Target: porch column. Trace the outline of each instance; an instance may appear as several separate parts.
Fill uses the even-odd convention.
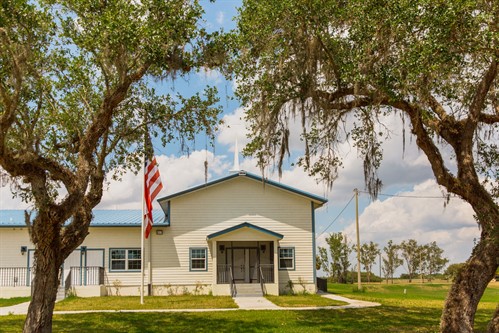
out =
[[[277,287],[277,291],[279,292],[279,276],[278,263],[278,241],[274,239],[273,244],[274,254],[273,252],[274,258],[273,262],[274,264],[274,282]]]
[[[212,286],[216,285],[217,283],[218,270],[217,257],[217,241],[215,240],[213,241],[212,242],[212,255],[213,271],[212,278],[213,276]],[[212,289],[213,291],[213,286]]]

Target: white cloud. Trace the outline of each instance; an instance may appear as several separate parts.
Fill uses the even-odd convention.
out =
[[[229,163],[225,162],[226,156],[214,156],[212,152],[204,150],[199,151],[195,151],[189,156],[180,156],[180,157],[160,155],[156,157],[158,163],[164,190],[160,192],[159,197],[167,195],[184,190],[190,187],[204,183],[205,179],[205,171],[204,162],[208,161],[208,181],[219,177],[223,172],[229,168]],[[110,185],[104,193],[103,198],[101,202],[96,209],[141,209],[142,183],[142,174],[134,175],[130,172],[125,174],[121,181],[111,181]],[[155,201],[155,208],[160,207]]]
[[[250,141],[247,137],[248,131],[246,127],[245,116],[245,112],[244,108],[238,108],[231,114],[225,114],[222,119],[223,123],[217,134],[217,142],[223,145],[231,147],[228,150],[233,152],[236,138],[238,142],[238,147],[241,152],[249,141]]]
[[[376,201],[370,204],[362,213],[359,218],[361,243],[372,241],[380,244],[381,249],[390,239],[397,243],[409,239],[415,239],[420,244],[426,244],[435,241],[445,251],[444,256],[448,257],[451,263],[462,262],[469,258],[474,238],[479,238],[480,234],[473,216],[473,211],[467,203],[458,198],[451,198],[450,202],[444,207],[444,198],[414,198],[428,196],[437,197],[442,196],[442,190],[432,178],[414,186],[412,191],[399,193],[399,195],[412,197],[394,197],[381,201]],[[350,239],[354,240],[356,235],[354,220],[350,220],[349,225],[342,230]]]
[[[196,72],[196,76],[198,76],[200,80],[206,84],[210,85],[219,84],[223,82],[224,78],[222,74],[217,70],[203,67],[203,68]]]
[[[444,199],[414,199],[393,197],[383,201],[367,202],[366,195],[362,195],[360,221],[362,242],[375,241],[383,247],[390,238],[397,243],[405,239],[415,238],[420,244],[435,241],[445,250],[445,255],[453,262],[461,262],[467,259],[471,251],[474,238],[479,238],[479,232],[469,205],[454,197],[444,209]],[[225,123],[217,135],[217,143],[225,148],[216,150],[222,155],[214,156],[213,152],[195,151],[189,156],[157,156],[164,187],[159,196],[171,194],[205,182],[204,169],[204,161],[208,161],[208,181],[227,175],[232,166],[234,144],[237,137],[240,151],[248,142],[244,108],[237,108],[230,114],[225,114],[223,119]],[[314,194],[327,197],[330,202],[316,213],[317,234],[322,232],[352,196],[354,188],[364,189],[364,180],[362,162],[358,157],[356,149],[351,147],[349,143],[344,143],[339,146],[343,156],[343,166],[332,190],[328,191],[323,184],[318,184],[301,169],[288,163],[280,180],[276,171],[270,166],[264,174],[269,178]],[[400,133],[394,131],[391,135],[392,139],[384,143],[384,157],[379,174],[385,185],[382,192],[387,193],[403,190],[400,194],[420,196],[442,196],[442,190],[436,185],[426,156],[419,151],[415,143],[408,139],[404,151]],[[127,173],[120,182],[111,182],[98,209],[141,209],[142,177]],[[355,238],[354,220],[352,212],[345,212],[327,232],[344,231],[352,242]],[[13,199],[8,187],[0,187],[0,209],[22,209],[27,206],[18,199]],[[299,139],[301,128],[300,120],[296,118],[290,125],[292,133],[291,148],[295,156],[303,150],[303,144]],[[243,158],[240,154],[240,165],[241,169],[260,175],[261,171],[256,164],[256,159],[251,157]],[[396,118],[389,119],[388,127],[395,129],[399,128]],[[218,73],[206,71],[205,75],[216,80]],[[317,244],[323,246],[326,233],[319,237]],[[352,210],[352,203],[348,210]]]
[[[216,18],[216,22],[220,25],[222,25],[224,23],[224,19],[225,15],[223,11],[219,11],[217,14]]]
[[[30,206],[22,201],[19,197],[15,197],[12,193],[10,187],[10,185],[6,184],[0,184],[0,209],[3,210],[15,210],[19,209],[21,210],[28,209]]]
[[[324,184],[317,184],[315,180],[300,168],[295,166],[289,166],[283,171],[282,180],[278,178],[277,171],[270,167],[265,171],[267,177],[308,192],[327,197],[329,201],[317,214],[317,229],[320,233],[338,213],[352,196],[354,188],[364,189],[364,177],[362,160],[358,157],[356,149],[351,147],[349,143],[343,143],[339,147],[343,155],[343,167],[340,171],[339,176],[330,192]],[[392,139],[384,143],[385,156],[379,174],[385,185],[384,189],[390,190],[411,187],[415,184],[425,184],[426,180],[434,178],[427,159],[418,149],[415,143],[407,140],[404,148],[399,134],[395,131],[391,133]],[[237,136],[240,148],[250,140],[246,138],[248,132],[244,120],[244,108],[238,108],[232,113],[224,116],[225,125],[217,137],[218,143],[232,147]],[[374,226],[385,226],[394,220],[398,222],[402,218],[409,220],[415,218],[406,211],[389,206],[390,201],[385,200],[383,204],[379,202],[372,203],[365,212],[376,212],[378,218],[372,222]],[[242,169],[258,174],[262,172],[256,165],[256,158],[246,158],[239,163]],[[398,231],[400,233],[404,232],[408,227],[401,223],[391,224],[385,233],[389,235]],[[351,217],[341,216],[335,224],[335,228],[343,228],[352,222]],[[419,224],[426,223],[431,226],[436,217],[432,215],[428,216],[421,215]],[[301,133],[301,125],[297,119],[291,125],[291,132]],[[303,143],[296,139],[292,144],[295,150],[302,149]],[[397,128],[397,118],[387,119],[391,128]],[[451,213],[456,211],[449,207],[445,212],[448,219],[452,218]],[[442,193],[432,182],[433,189],[437,189],[437,196]],[[422,191],[422,187],[418,187],[414,189],[418,193]],[[454,256],[462,259],[463,253]]]
[[[386,189],[392,186],[409,186],[433,177],[429,163],[425,155],[421,153],[416,144],[408,136],[404,147],[402,137],[401,122],[398,116],[391,116],[382,120],[391,131],[389,140],[383,143],[384,156],[378,174]],[[333,190],[329,193],[321,186],[323,194],[328,196],[330,200],[339,203],[346,202],[351,195],[354,188],[365,189],[364,183],[363,162],[359,156],[356,148],[351,146],[352,142],[344,142],[339,145],[339,149],[342,159],[343,165],[339,170],[339,177],[334,183]],[[217,142],[230,147],[228,151],[233,151],[234,144],[237,137],[240,151],[250,141],[247,137],[249,133],[245,119],[245,108],[237,108],[233,113],[225,115],[223,119],[225,123],[217,135]],[[291,117],[289,121],[290,135],[290,150],[293,158],[302,155],[304,151],[304,144],[300,139],[302,131],[301,121],[299,117],[295,118]],[[316,183],[302,171],[299,177],[288,178],[294,183],[302,179],[306,182]],[[247,163],[256,163],[255,159],[242,164],[248,171],[253,170],[259,171],[259,169]],[[297,168],[288,166],[287,171],[298,172]],[[283,181],[287,180],[284,176],[286,169],[283,175]],[[297,162],[293,160],[287,162]],[[274,169],[270,166],[269,170]],[[351,125],[347,124],[347,128]]]

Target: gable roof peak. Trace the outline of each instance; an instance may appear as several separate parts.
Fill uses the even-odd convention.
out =
[[[257,175],[243,170],[239,170],[238,172],[229,175],[206,183],[201,185],[195,186],[185,190],[157,199],[164,210],[167,206],[166,203],[171,199],[185,195],[197,191],[231,180],[235,178],[243,177],[262,182],[263,184],[272,186],[272,187],[296,194],[297,195],[308,198],[312,201],[318,205],[315,207],[320,207],[328,201],[327,199],[318,195],[312,194],[284,184]]]

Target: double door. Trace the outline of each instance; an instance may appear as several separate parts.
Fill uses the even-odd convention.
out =
[[[258,252],[257,248],[232,248],[231,254],[227,258],[232,267],[235,282],[240,282],[249,283],[254,282],[258,280]]]

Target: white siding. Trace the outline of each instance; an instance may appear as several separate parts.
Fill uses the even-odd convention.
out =
[[[213,274],[213,268],[210,260],[207,272],[189,272],[189,247],[206,247],[211,255],[211,242],[206,241],[206,236],[211,234],[242,223],[247,222],[280,234],[284,236],[278,245],[295,248],[295,270],[289,271],[279,271],[279,280],[281,285],[285,285],[289,279],[296,283],[300,278],[308,283],[314,283],[313,279],[312,216],[311,203],[309,199],[261,183],[247,178],[239,177],[205,189],[172,199],[171,204],[171,227],[165,229],[165,235],[153,237],[153,251],[154,283],[170,283],[174,284],[180,281],[190,284],[194,284],[199,281],[206,283],[211,283]]]
[[[27,262],[28,254],[21,255],[21,246],[26,246],[30,249],[33,249],[33,246],[29,239],[27,228],[10,228],[2,227],[0,230],[0,267],[27,267]]]
[[[131,271],[133,272],[114,272],[110,271],[110,249],[117,248],[129,249],[133,248],[140,249],[141,243],[139,227],[123,227],[119,228],[115,227],[92,227],[82,246],[87,246],[87,250],[91,251],[92,250],[104,249],[105,281],[106,285],[113,286],[116,282],[124,288],[128,286],[136,286],[140,284],[140,272]],[[114,288],[109,292],[115,293]],[[136,289],[134,293],[138,293]]]
[[[114,248],[140,248],[140,227],[123,227],[119,228],[115,227],[110,228],[104,227],[92,227],[89,234],[82,245],[87,247],[89,259],[87,263],[88,266],[102,266],[101,256],[102,250],[104,253],[105,283],[113,287],[113,282],[118,281],[125,288],[132,285],[134,294],[138,293],[137,285],[140,285],[140,272],[110,272],[109,267],[109,249]],[[27,229],[25,228],[0,228],[0,267],[27,267],[29,257],[32,262],[34,245],[30,242]],[[65,270],[69,269],[69,266],[79,266],[79,250],[75,253],[71,254],[69,259],[65,262]],[[21,255],[20,246],[27,246],[30,254]],[[93,256],[94,260],[90,259],[90,254],[95,250],[101,250]],[[110,292],[114,293],[116,288],[112,288]]]
[[[174,291],[181,292],[185,286],[189,289],[203,285],[203,292],[208,292],[214,280],[213,253],[213,241],[207,241],[207,235],[247,222],[285,236],[279,242],[280,247],[293,247],[295,251],[295,270],[279,270],[279,283],[282,290],[290,279],[297,285],[299,279],[314,285],[312,226],[312,212],[310,199],[245,177],[237,177],[200,190],[171,199],[170,227],[153,228],[149,241],[146,241],[146,285],[149,280],[147,269],[148,254],[151,247],[152,273],[153,283],[163,294]],[[89,249],[104,249],[104,257],[106,284],[110,286],[107,291],[115,295],[114,283],[122,286],[121,294],[137,294],[140,281],[140,272],[110,272],[109,267],[109,256],[111,248],[140,248],[140,227],[92,227],[89,234],[82,245]],[[0,267],[22,267],[27,265],[26,255],[22,257],[19,246],[24,245],[33,248],[29,240],[26,228],[0,228]],[[208,248],[208,271],[190,271],[189,250],[193,247]],[[233,240],[271,240],[263,233],[246,229],[247,233],[242,230],[219,239],[225,241],[233,236]],[[158,229],[164,230],[162,235],[155,234]]]

